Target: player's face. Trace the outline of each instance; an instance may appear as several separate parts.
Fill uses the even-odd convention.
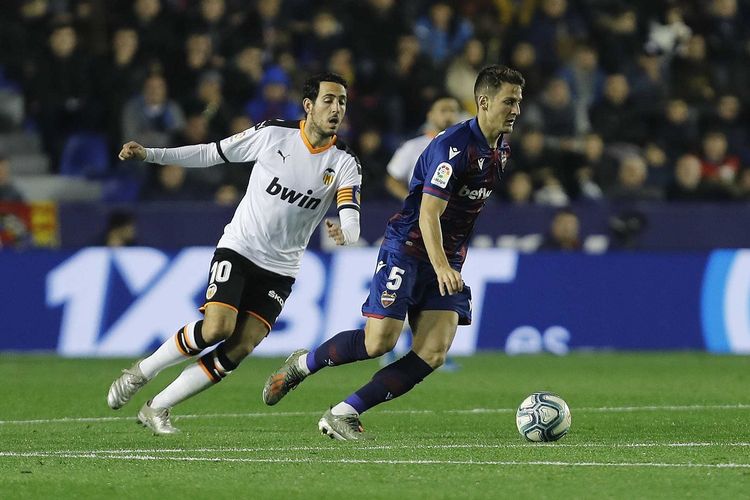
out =
[[[500,133],[511,133],[516,119],[520,114],[520,104],[523,98],[521,86],[507,83],[503,83],[495,95],[488,99],[486,113],[488,122],[499,128]]]
[[[446,129],[452,125],[455,124],[458,118],[459,108],[458,102],[452,98],[444,98],[435,102],[432,107],[428,116],[429,120],[436,130],[441,131]]]
[[[342,85],[332,82],[321,82],[318,95],[314,103],[308,107],[307,114],[307,119],[312,121],[313,124],[323,136],[331,136],[336,134],[343,120],[346,111],[347,97],[346,89]]]

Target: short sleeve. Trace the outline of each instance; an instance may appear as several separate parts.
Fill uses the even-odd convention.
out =
[[[424,153],[421,160],[425,162],[425,171],[423,192],[440,198],[445,200],[449,199],[454,188],[455,180],[462,172],[465,167],[463,162],[465,145],[452,146],[445,141],[433,141]]]
[[[258,152],[262,149],[262,144],[265,137],[265,131],[267,130],[264,126],[265,122],[261,122],[254,127],[243,131],[229,137],[216,142],[217,149],[220,156],[225,163],[236,163],[256,161],[258,156]]]
[[[412,154],[410,154],[409,148],[407,142],[397,149],[387,166],[387,171],[390,176],[400,181],[407,183],[410,179],[414,166],[415,160]]]

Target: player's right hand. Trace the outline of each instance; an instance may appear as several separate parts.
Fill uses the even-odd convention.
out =
[[[463,290],[463,281],[460,272],[457,271],[449,266],[445,266],[435,270],[441,296],[450,295],[457,293]]]
[[[144,161],[146,158],[146,152],[144,147],[136,142],[130,141],[122,146],[121,151],[118,156],[120,160],[135,160]]]

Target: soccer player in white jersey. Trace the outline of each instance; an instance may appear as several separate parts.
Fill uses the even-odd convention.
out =
[[[347,82],[339,75],[327,73],[311,77],[304,84],[302,105],[307,118],[300,121],[268,120],[238,134],[214,143],[164,149],[146,148],[135,142],[125,143],[119,155],[120,160],[137,160],[160,164],[177,164],[186,167],[202,167],[231,162],[255,162],[246,193],[219,241],[210,266],[202,319],[185,325],[148,357],[137,362],[112,383],[107,398],[109,407],[117,410],[127,403],[138,390],[164,368],[197,356],[208,347],[219,345],[185,368],[175,380],[145,404],[138,413],[138,421],[158,435],[179,432],[170,421],[171,410],[176,404],[221,381],[269,334],[289,295],[311,234],[323,219],[330,204],[336,200],[341,225],[326,219],[328,235],[339,245],[353,244],[359,238],[359,195],[361,180],[361,167],[356,157],[336,136],[345,114],[347,103]]]
[[[386,187],[393,196],[401,201],[405,200],[409,193],[409,185],[416,162],[423,151],[436,135],[459,121],[460,106],[457,99],[449,95],[440,95],[433,102],[426,116],[426,122],[421,135],[406,141],[396,150],[387,167]]]

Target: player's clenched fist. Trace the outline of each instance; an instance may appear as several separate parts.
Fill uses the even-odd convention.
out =
[[[137,160],[141,161],[145,160],[146,156],[145,148],[136,142],[132,141],[123,145],[121,151],[118,156],[120,160]]]
[[[329,219],[326,219],[325,223],[327,228],[328,236],[338,245],[345,245],[345,238],[340,226]]]

